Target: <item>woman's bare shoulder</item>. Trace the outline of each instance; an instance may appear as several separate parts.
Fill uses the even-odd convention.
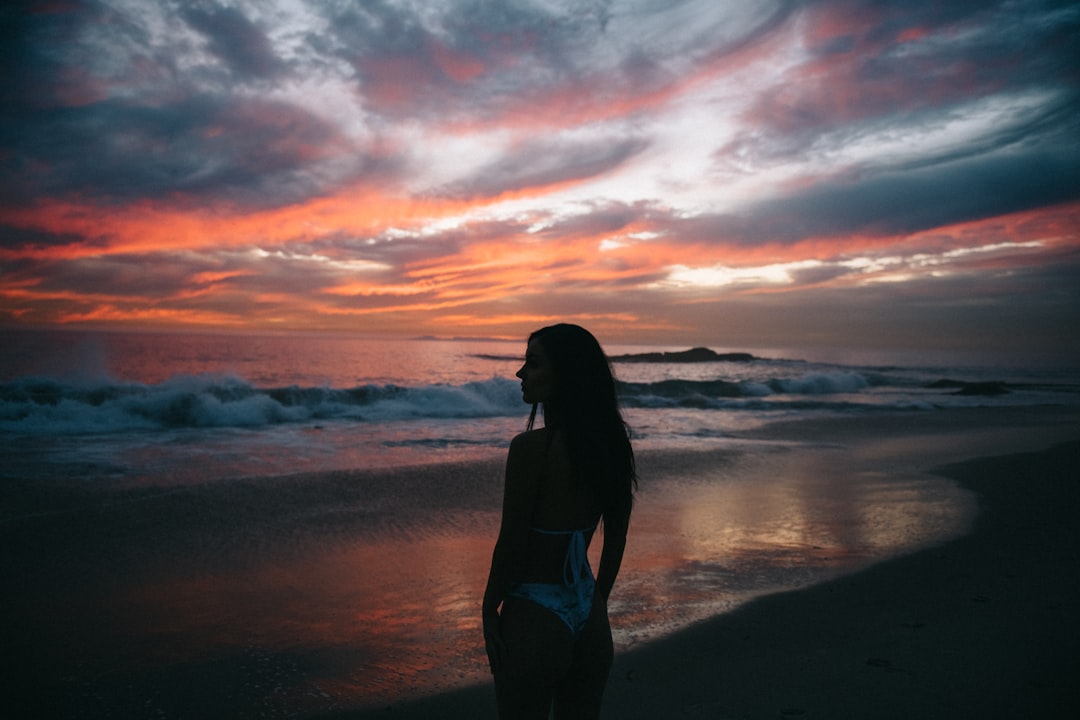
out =
[[[511,451],[525,453],[544,452],[548,444],[549,430],[546,428],[539,428],[520,433],[512,439],[510,447]]]

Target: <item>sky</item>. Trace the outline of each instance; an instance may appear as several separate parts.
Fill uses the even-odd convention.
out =
[[[518,338],[553,321],[579,322],[607,341],[730,348],[824,346],[998,352],[1018,349],[1080,360],[1080,2],[1037,1],[733,0],[311,0],[14,2],[0,8],[0,328],[48,326]]]

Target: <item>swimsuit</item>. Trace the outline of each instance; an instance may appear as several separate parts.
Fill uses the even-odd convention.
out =
[[[554,531],[532,528],[534,532],[547,535],[570,535],[563,570],[563,580],[562,584],[548,583],[518,583],[511,587],[507,595],[532,601],[551,611],[565,623],[575,637],[582,632],[591,613],[595,581],[588,560],[586,534],[594,530],[596,526],[583,530]]]

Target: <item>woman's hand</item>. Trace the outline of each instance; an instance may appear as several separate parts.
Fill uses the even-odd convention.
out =
[[[489,666],[493,675],[500,671],[506,650],[499,628],[500,620],[498,612],[485,612],[483,616],[483,628],[486,650],[489,662]]]

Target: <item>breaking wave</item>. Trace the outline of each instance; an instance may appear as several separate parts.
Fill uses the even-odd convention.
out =
[[[258,388],[241,378],[227,375],[177,376],[159,384],[122,383],[118,382],[77,383],[49,378],[24,378],[0,384],[0,431],[28,434],[75,434],[187,428],[253,428],[294,423],[344,421],[375,423],[432,419],[485,418],[521,415],[522,405],[518,381],[500,378],[457,385],[438,384],[410,387],[391,385],[364,385],[352,388],[304,387]],[[620,383],[621,402],[628,408],[760,409],[764,402],[775,404],[782,401],[790,407],[833,409],[849,400],[836,397],[863,393],[901,382],[879,374],[839,370],[743,381],[670,379],[645,383]]]
[[[429,418],[468,418],[497,416],[521,411],[520,391],[517,382],[496,379],[458,386],[438,385],[410,388],[391,385],[366,385],[348,389],[308,387],[257,388],[242,379],[230,376],[178,376],[160,384],[110,383],[79,385],[51,379],[31,378],[0,384],[0,429],[11,432],[40,433],[102,433],[135,430],[230,427],[252,427],[318,421],[349,420],[359,422],[384,422]]]

